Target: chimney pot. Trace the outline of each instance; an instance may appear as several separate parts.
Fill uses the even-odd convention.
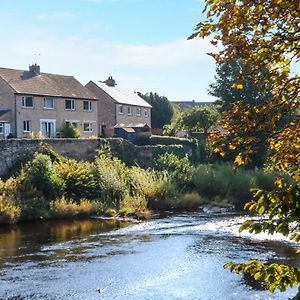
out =
[[[29,70],[31,74],[32,73],[35,75],[40,75],[40,66],[35,63],[35,64],[29,66]]]

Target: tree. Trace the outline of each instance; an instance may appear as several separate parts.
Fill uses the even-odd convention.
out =
[[[144,99],[146,101],[152,106],[151,121],[153,129],[154,128],[163,128],[164,125],[172,123],[171,122],[171,120],[174,112],[173,111],[173,107],[167,97],[158,95],[159,94],[150,92],[152,93],[143,94],[139,92],[138,91],[138,95]]]
[[[266,101],[271,98],[270,88],[262,90],[259,89],[259,85],[254,83],[254,77],[258,77],[263,78],[264,72],[259,70],[254,73],[256,74],[247,74],[247,70],[244,70],[245,68],[241,59],[236,59],[238,60],[233,60],[226,64],[219,65],[216,71],[215,82],[209,86],[209,94],[219,99],[215,102],[219,107],[220,111],[226,111],[230,110],[231,106],[234,102],[241,101],[250,105],[253,106],[260,104]],[[246,74],[242,81],[242,89],[237,89],[232,87],[238,80],[239,74],[246,73]]]
[[[259,1],[247,0],[206,0],[206,21],[199,23],[194,33],[190,38],[199,37],[211,37],[212,45],[221,46],[218,51],[212,54],[218,65],[227,64],[233,60],[241,59],[243,64],[246,68],[238,75],[232,87],[238,90],[243,88],[243,80],[248,75],[253,75],[253,81],[261,92],[265,89],[271,92],[271,98],[264,102],[254,106],[241,102],[234,103],[231,110],[223,114],[223,124],[229,131],[233,138],[230,143],[229,148],[240,151],[235,160],[235,167],[248,164],[257,150],[255,146],[262,138],[267,141],[269,149],[273,152],[271,158],[275,168],[281,172],[290,176],[289,181],[282,176],[276,180],[276,187],[272,192],[256,191],[253,200],[244,207],[248,210],[263,215],[268,215],[269,218],[256,221],[247,220],[240,229],[256,233],[263,231],[270,233],[278,232],[290,237],[295,242],[300,242],[300,117],[299,113],[300,97],[300,76],[291,72],[292,63],[300,60],[300,20],[299,16],[300,6],[299,0],[284,1],[280,0]],[[275,264],[267,265],[254,260],[247,263],[238,264],[230,263],[225,266],[238,273],[243,272],[251,275],[254,279],[265,281],[272,292],[276,289],[283,291],[292,286],[299,285],[300,279],[300,267]],[[219,138],[215,143],[215,152],[222,152],[223,140]],[[265,75],[261,78],[255,73],[263,69]],[[290,119],[285,121],[288,114]]]
[[[219,115],[216,109],[206,106],[200,107],[202,106],[196,106],[196,107],[189,109],[182,113],[181,120],[180,119],[181,128],[186,130],[190,132],[195,131],[203,131],[206,135],[208,131],[208,130],[216,126],[219,118]]]

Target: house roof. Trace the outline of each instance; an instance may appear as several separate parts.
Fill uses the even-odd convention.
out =
[[[18,94],[24,94],[37,95],[58,97],[75,98],[84,99],[97,100],[97,97],[90,91],[86,88],[77,80],[73,76],[69,76],[45,73],[40,73],[40,75],[36,75],[35,73],[28,71],[4,68],[0,68],[0,77]]]
[[[146,123],[141,123],[135,124],[131,123],[129,124],[117,124],[113,127],[116,128],[150,128],[148,124]]]
[[[205,102],[187,101],[172,101],[172,104],[180,106],[179,107],[180,111],[184,111],[191,108],[198,106],[211,106],[215,103],[213,102]]]
[[[152,106],[147,102],[135,93],[117,86],[109,86],[104,83],[101,83],[97,82],[99,83],[94,83],[118,103],[120,104],[138,106],[150,108],[152,108]]]

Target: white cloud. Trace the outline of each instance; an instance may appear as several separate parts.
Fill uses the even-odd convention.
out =
[[[75,17],[75,15],[73,13],[65,11],[60,11],[62,12],[58,12],[51,14],[43,13],[39,15],[38,14],[38,19],[43,20],[47,20],[62,19],[66,19]]]
[[[136,45],[106,41],[99,39],[85,39],[77,37],[62,38],[48,34],[36,32],[30,36],[15,36],[13,40],[6,38],[0,49],[0,66],[16,68],[27,68],[28,64],[35,62],[38,58],[33,54],[42,53],[37,62],[41,65],[42,72],[73,75],[84,83],[90,80],[103,80],[109,75],[116,76],[122,86],[143,91],[156,91],[164,94],[174,99],[202,99],[207,100],[206,86],[213,80],[214,62],[205,54],[213,50],[208,40],[197,39],[189,41],[183,39],[157,45]]]

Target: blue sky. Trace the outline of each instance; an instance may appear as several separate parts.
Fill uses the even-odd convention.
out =
[[[193,100],[202,101],[213,100],[207,93],[208,84],[213,82],[215,66],[212,58],[205,54],[211,50],[211,46],[207,40],[201,40],[187,41],[186,39],[192,32],[195,26],[202,18],[203,4],[201,0],[0,0],[0,22],[1,28],[0,66],[22,69],[26,69],[30,63],[38,61],[43,72],[73,75],[84,84],[90,80],[103,80],[110,75],[114,76],[118,84],[129,89],[145,92],[153,91],[166,96],[171,100]]]

